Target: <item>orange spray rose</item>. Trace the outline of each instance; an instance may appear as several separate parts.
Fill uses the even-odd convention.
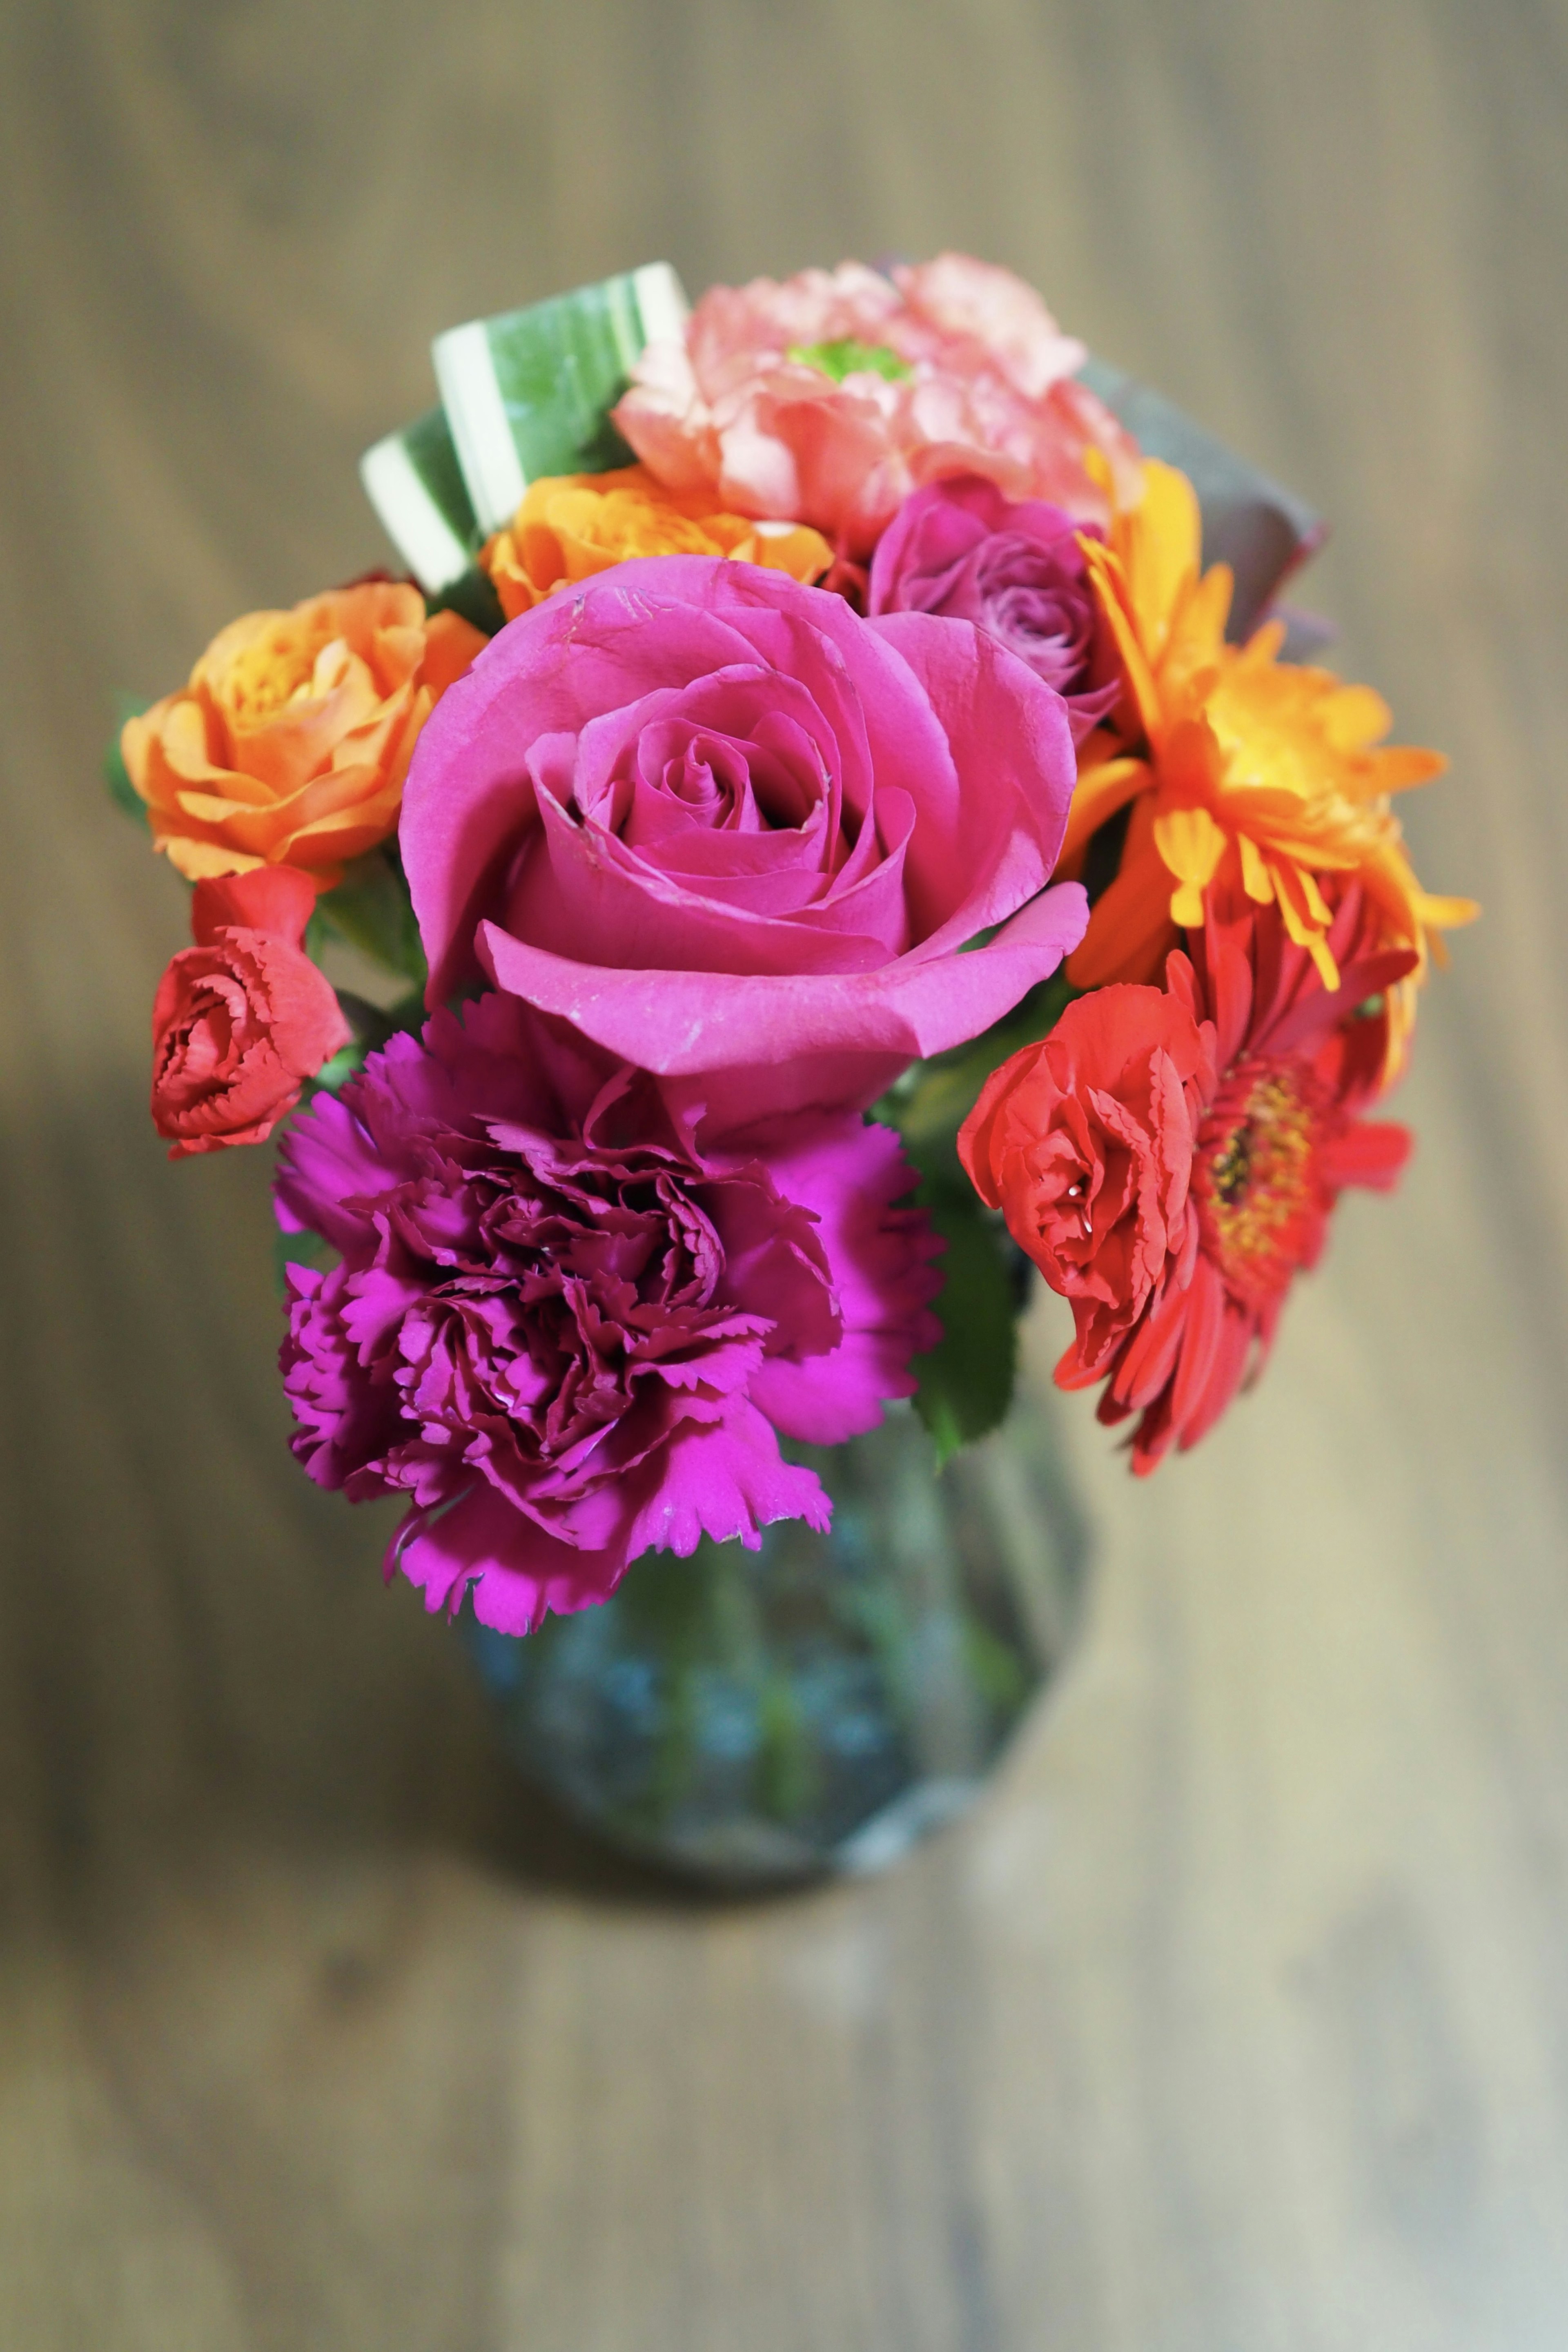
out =
[[[192,882],[282,863],[309,874],[318,889],[332,887],[347,863],[395,831],[405,775],[416,738],[440,693],[467,669],[486,639],[454,613],[426,616],[424,599],[411,584],[376,581],[327,593],[287,611],[251,613],[221,630],[195,665],[188,684],[125,724],[121,745],[130,779],[148,807],[155,844]]]
[[[542,478],[531,485],[510,525],[492,537],[479,559],[493,582],[508,620],[517,617],[552,592],[631,558],[689,553],[725,557],[784,571],[803,584],[811,584],[830,568],[834,551],[819,532],[804,525],[761,522],[715,509],[715,493],[708,487],[688,494],[665,488],[645,467],[635,466],[601,474]]]

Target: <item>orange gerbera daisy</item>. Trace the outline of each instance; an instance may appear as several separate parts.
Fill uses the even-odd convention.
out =
[[[1127,688],[1112,728],[1086,745],[1058,874],[1081,874],[1092,835],[1110,817],[1131,809],[1117,876],[1097,901],[1087,935],[1067,967],[1077,987],[1155,977],[1179,930],[1202,925],[1204,889],[1213,882],[1237,886],[1258,905],[1277,904],[1289,939],[1310,954],[1327,989],[1340,985],[1328,935],[1345,880],[1356,878],[1381,916],[1384,946],[1414,949],[1419,961],[1390,1002],[1390,1071],[1402,1061],[1433,931],[1473,918],[1474,902],[1425,893],[1409,863],[1388,796],[1441,772],[1440,754],[1409,747],[1375,748],[1393,722],[1380,696],[1319,669],[1278,661],[1284,625],[1268,623],[1241,648],[1224,641],[1233,583],[1226,565],[1200,572],[1201,520],[1193,486],[1175,468],[1146,459],[1144,498],[1136,509],[1114,516],[1109,544],[1082,540],[1089,574],[1121,658]]]

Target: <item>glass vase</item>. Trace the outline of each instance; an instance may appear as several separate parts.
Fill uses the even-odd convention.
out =
[[[721,1889],[758,1889],[883,1867],[973,1800],[1017,1723],[1058,1668],[1077,1622],[1087,1543],[1042,1400],[1022,1395],[1004,1428],[936,1470],[931,1439],[909,1406],[892,1407],[879,1430],[830,1449],[788,1448],[817,1470],[836,1506],[826,1536],[792,1520],[765,1529],[760,1550],[706,1542],[689,1559],[653,1553],[634,1564],[611,1601],[517,1638],[490,1631],[466,1611],[461,1622],[514,1761],[602,1838],[642,1860]]]

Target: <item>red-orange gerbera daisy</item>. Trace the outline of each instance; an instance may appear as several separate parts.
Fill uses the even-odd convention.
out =
[[[1337,895],[1327,877],[1355,877],[1377,917],[1381,945],[1413,950],[1411,976],[1390,1001],[1390,1075],[1402,1060],[1432,931],[1472,919],[1472,901],[1427,895],[1412,870],[1388,795],[1435,777],[1446,763],[1435,751],[1378,745],[1393,722],[1380,696],[1320,669],[1279,662],[1284,625],[1268,623],[1241,648],[1225,643],[1232,577],[1224,564],[1200,573],[1201,523],[1195,494],[1183,474],[1151,459],[1142,504],[1115,517],[1110,541],[1082,541],[1088,568],[1122,661],[1127,688],[1117,727],[1087,746],[1058,873],[1078,876],[1096,829],[1131,804],[1117,878],[1097,901],[1089,929],[1068,969],[1078,987],[1155,978],[1178,930],[1202,924],[1204,892],[1212,882],[1278,908],[1289,938],[1310,952],[1327,990],[1340,984],[1331,938]]]
[[[994,1073],[959,1137],[959,1152],[976,1189],[1074,1310],[1075,1336],[1055,1374],[1064,1388],[1107,1382],[1098,1413],[1108,1423],[1140,1415],[1132,1441],[1133,1469],[1147,1474],[1173,1443],[1186,1449],[1206,1432],[1268,1353],[1293,1276],[1317,1261],[1338,1192],[1352,1183],[1387,1190],[1408,1156],[1406,1130],[1357,1116],[1380,1087],[1387,1050],[1388,993],[1411,971],[1415,950],[1382,947],[1380,909],[1352,883],[1331,913],[1325,938],[1339,985],[1325,990],[1310,950],[1291,940],[1279,908],[1210,887],[1184,953],[1168,957],[1167,988],[1116,983],[1071,1003],[1046,1040],[1024,1049]]]

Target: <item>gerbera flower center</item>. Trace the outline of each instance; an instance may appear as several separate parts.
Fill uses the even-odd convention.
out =
[[[1315,1254],[1323,1217],[1323,1191],[1318,1163],[1325,1102],[1321,1087],[1306,1063],[1285,1062],[1243,1064],[1231,1075],[1200,1131],[1194,1184],[1206,1244],[1226,1281],[1245,1297],[1279,1292]]]

